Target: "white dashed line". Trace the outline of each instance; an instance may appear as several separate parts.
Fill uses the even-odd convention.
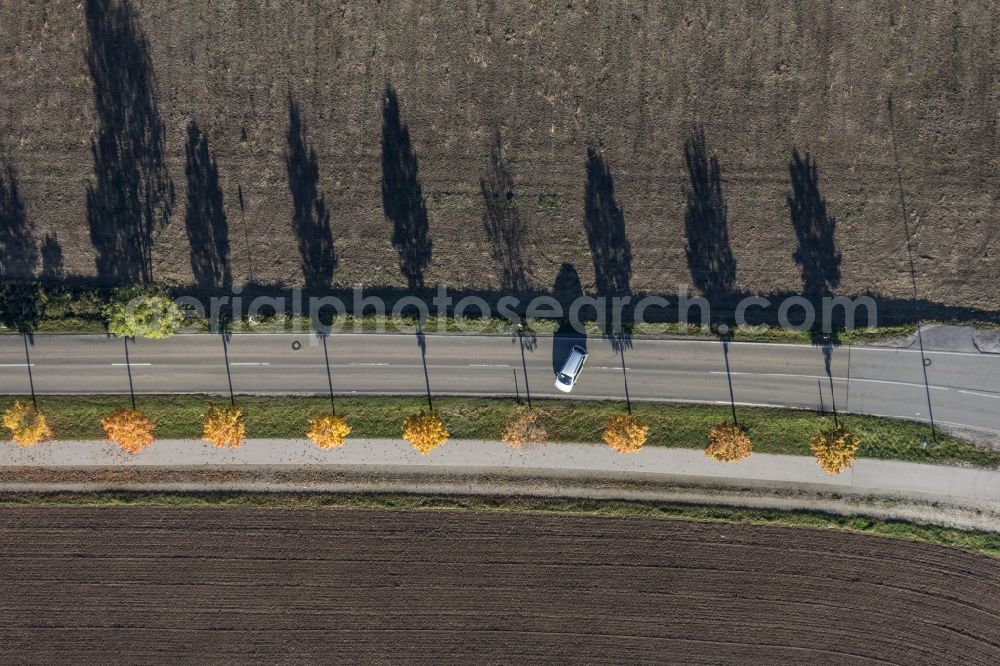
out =
[[[913,387],[924,388],[925,385],[920,383],[893,381],[859,378],[851,378],[850,382],[860,382],[884,384]],[[943,386],[929,385],[927,388],[940,391],[949,391],[952,389]]]
[[[266,362],[231,362],[229,366],[269,366],[270,364]]]
[[[490,367],[505,368],[509,368],[512,366],[505,364],[469,364],[468,367]]]
[[[785,378],[792,378],[815,379],[828,380],[829,378],[824,375],[808,375],[798,374],[776,373],[757,373],[732,371],[727,373],[726,371],[710,371],[710,374],[719,375],[748,376],[776,377]],[[838,377],[833,377],[834,381],[844,381],[844,378]]]
[[[727,373],[734,376],[750,376],[805,379],[829,381],[830,377],[823,375],[810,375],[775,373],[734,372]],[[923,388],[924,384],[919,383],[872,379],[851,377],[849,381],[855,383],[861,382],[913,387],[918,387]],[[946,391],[950,391],[949,387],[930,385],[929,388],[933,390]],[[849,379],[842,377],[833,377],[832,380],[836,382],[847,382]],[[710,374],[717,375],[726,375],[726,371],[710,371]]]
[[[131,365],[132,366],[151,366],[153,363],[146,363],[135,362],[131,363],[111,363],[112,366],[119,366],[123,367]]]
[[[22,363],[18,364],[0,364],[0,367],[34,367],[35,363],[27,364]]]
[[[965,394],[996,399],[1000,399],[1000,394],[987,393],[976,391],[965,390],[959,389],[958,392]]]

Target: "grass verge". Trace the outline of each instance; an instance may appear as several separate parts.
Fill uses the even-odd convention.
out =
[[[422,327],[424,332],[430,334],[478,334],[515,336],[518,332],[511,323],[498,317],[481,319],[469,318],[461,322],[452,315],[441,317],[430,317]],[[334,332],[396,333],[411,334],[417,332],[417,320],[409,317],[394,318],[374,315],[357,318],[347,315],[339,318]],[[708,327],[674,322],[647,322],[635,324],[629,332],[633,337],[650,339],[687,337],[718,339],[719,335]],[[785,329],[775,326],[762,325],[756,326],[732,327],[732,340],[747,342],[774,342],[804,344],[814,344],[814,336],[808,331]],[[905,338],[916,333],[916,324],[901,324],[846,330],[838,333],[838,344],[873,344]],[[312,323],[308,317],[269,317],[252,323],[245,320],[233,323],[232,332],[245,333],[275,333],[308,331],[312,329]],[[553,336],[563,323],[558,319],[535,319],[530,324],[530,334],[541,336]],[[192,332],[206,332],[210,330],[207,318],[190,321],[185,330]],[[605,334],[595,321],[583,322],[588,336],[601,337]]]
[[[37,333],[105,333],[107,329],[105,309],[114,299],[115,290],[109,287],[50,285],[29,281],[0,286],[0,333],[15,334],[24,327]],[[458,319],[449,312],[432,315],[423,325],[425,333],[476,333],[502,335],[517,334],[512,324],[500,316]],[[312,321],[308,315],[293,315],[293,311],[266,309],[251,322],[247,317],[240,317],[230,324],[232,332],[250,333],[302,332],[312,330]],[[341,331],[413,333],[416,321],[411,317],[394,318],[367,313],[362,317],[338,316],[336,329]],[[815,341],[810,331],[796,331],[770,325],[732,327],[731,338],[738,341],[775,342],[810,344]],[[869,344],[904,338],[916,333],[916,323],[903,323],[845,330],[838,333],[839,344]],[[651,321],[635,324],[630,334],[639,338],[690,337],[718,338],[707,326],[667,321]],[[966,324],[982,329],[998,330],[1000,326],[995,318],[948,320],[928,315],[923,319],[923,324],[940,323]],[[210,330],[209,318],[189,311],[189,316],[179,332],[204,332]],[[532,332],[537,335],[551,335],[560,327],[560,320],[542,318],[531,321]],[[597,336],[602,334],[597,322],[586,322],[587,334]],[[372,296],[383,295],[390,306],[401,294],[373,291]],[[193,295],[185,290],[159,285],[175,297]],[[353,302],[353,295],[340,291],[339,295],[347,305]],[[285,288],[276,288],[281,299],[287,296]],[[267,286],[253,285],[253,289],[269,291]],[[246,306],[253,300],[246,296]]]
[[[665,519],[798,528],[831,529],[923,542],[966,550],[1000,559],[1000,533],[961,530],[940,526],[854,516],[842,516],[817,512],[793,511],[681,504],[547,498],[523,498],[427,496],[393,494],[343,494],[191,493],[177,494],[108,492],[87,494],[60,493],[52,494],[0,494],[0,506],[39,505],[61,506],[221,508],[225,507],[301,509],[310,508],[397,510],[459,510]]]
[[[455,334],[516,335],[516,329],[503,319],[495,318],[478,320],[470,319],[461,325],[452,315],[439,319],[432,316],[422,329],[428,334]],[[333,332],[394,333],[412,334],[417,330],[416,321],[408,318],[394,320],[387,317],[369,316],[358,318],[344,316]],[[773,326],[733,327],[731,339],[742,342],[773,342],[803,344],[814,344],[813,336],[807,331],[796,331]],[[680,338],[684,337],[718,339],[718,335],[706,328],[698,325],[669,322],[660,323],[653,322],[634,325],[631,336],[639,339]],[[55,319],[42,319],[34,323],[32,332],[42,334],[107,334],[107,324],[101,317],[74,317]],[[916,325],[905,324],[853,329],[838,333],[839,344],[877,344],[905,338],[916,333]],[[229,325],[233,333],[298,333],[312,330],[312,322],[306,317],[288,317],[265,317],[252,323],[244,319]],[[561,325],[558,320],[539,319],[532,324],[531,332],[540,336],[552,336]],[[191,318],[177,333],[204,333],[210,331],[209,321],[204,318]],[[595,322],[585,322],[586,331],[589,336],[601,337],[603,333]],[[17,329],[0,325],[0,334],[17,334]],[[980,322],[959,322],[981,328],[988,328],[987,324]]]
[[[935,463],[964,463],[988,467],[1000,467],[1000,451],[986,450],[942,432],[936,443],[929,442],[929,429],[925,424],[878,417],[844,415],[840,420],[861,438],[860,457]],[[832,417],[801,410],[738,407],[739,424],[745,426],[757,452],[810,456],[809,438],[834,424]],[[647,446],[701,449],[705,447],[708,427],[730,419],[729,406],[662,403],[634,403],[633,414],[650,425]],[[247,438],[304,439],[309,417],[329,411],[329,397],[269,396],[237,396],[237,405],[245,410]],[[600,442],[608,417],[625,412],[624,401],[534,400],[533,405],[541,411],[551,442]],[[100,420],[111,411],[129,405],[128,396],[56,396],[38,395],[38,406],[46,415],[55,439],[104,439]],[[352,426],[351,438],[400,438],[402,418],[426,407],[425,399],[414,396],[337,397],[337,410]],[[433,404],[454,438],[497,440],[513,414],[517,403],[512,399],[437,397]],[[156,424],[155,436],[160,439],[200,439],[203,414],[208,405],[229,402],[220,396],[192,395],[139,395],[136,404]],[[0,396],[0,412],[13,403],[17,396]]]

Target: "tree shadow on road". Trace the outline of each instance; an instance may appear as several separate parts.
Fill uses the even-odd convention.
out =
[[[107,282],[147,282],[153,279],[151,254],[155,233],[168,221],[174,198],[173,188],[165,162],[165,133],[157,103],[154,76],[148,43],[133,12],[130,0],[85,0],[85,12],[89,41],[86,58],[93,83],[97,128],[91,144],[96,182],[87,187],[87,209],[91,240],[95,248],[98,279]]]
[[[386,85],[383,102],[382,151],[382,195],[385,215],[393,224],[392,244],[398,252],[401,272],[407,279],[410,290],[424,288],[424,272],[432,257],[432,243],[428,235],[428,217],[419,179],[417,158],[413,151],[408,127],[402,122],[397,94],[391,85]]]
[[[714,305],[725,299],[733,290],[735,285],[736,265],[729,242],[727,219],[727,208],[721,185],[721,170],[716,156],[708,157],[703,129],[698,126],[685,145],[684,154],[691,188],[687,192],[687,208],[685,218],[685,229],[687,240],[686,256],[693,284]]]
[[[426,394],[429,410],[433,412],[433,407],[432,396],[426,359],[427,348],[426,337],[422,330],[422,326],[417,328],[416,335],[418,346],[421,356],[423,371],[425,380]]]
[[[0,173],[0,277],[7,279],[30,279],[33,275],[38,259],[38,255],[33,236],[33,228],[28,219],[20,196],[16,171],[12,165],[8,165],[4,173]]]
[[[493,135],[487,167],[480,180],[480,185],[484,206],[483,221],[485,230],[491,244],[492,255],[501,272],[501,290],[510,293],[524,293],[529,288],[523,254],[527,231],[527,225],[521,216],[515,202],[514,179],[510,163],[505,158],[499,129]]]
[[[187,195],[186,228],[190,246],[192,271],[199,288],[227,288],[231,285],[230,254],[227,220],[224,207],[223,193],[220,187],[217,164],[210,154],[207,136],[201,131],[196,122],[192,121],[187,128],[186,161]]]
[[[289,93],[289,122],[287,135],[288,147],[286,158],[289,186],[293,201],[293,225],[297,237],[305,283],[307,290],[328,290],[332,283],[332,276],[337,263],[329,212],[325,204],[325,198],[318,188],[319,176],[318,157],[308,141],[300,110],[293,98]]]
[[[831,403],[835,421],[835,424],[839,426],[836,398],[836,394],[832,370],[833,342],[828,340],[822,347],[822,351],[824,359],[824,369],[829,383],[829,387],[831,398]],[[822,390],[820,394],[822,402]]]

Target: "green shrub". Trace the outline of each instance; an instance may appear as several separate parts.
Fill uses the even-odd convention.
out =
[[[34,330],[38,322],[40,314],[39,310],[40,288],[34,283],[11,282],[7,283],[0,283],[0,322],[4,327],[22,332],[30,332]]]
[[[117,289],[111,301],[104,309],[109,332],[120,337],[144,337],[154,339],[166,338],[173,334],[184,318],[182,311],[164,291],[148,286],[139,285]]]

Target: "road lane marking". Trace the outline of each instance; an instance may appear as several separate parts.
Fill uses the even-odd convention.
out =
[[[759,376],[772,377],[818,379],[826,380],[830,378],[825,375],[810,375],[779,373],[758,373],[734,371],[729,372],[723,371],[710,371],[710,374],[721,375]],[[839,377],[832,377],[836,381],[844,381],[844,379]]]
[[[988,393],[968,390],[958,389],[958,392],[965,394],[978,396],[990,398],[995,399],[1000,399],[1000,394]]]
[[[988,432],[993,434],[1000,435],[1000,430],[989,428],[987,427],[956,423],[948,421],[943,421],[939,419],[935,419],[935,424],[950,426],[960,428],[970,429]],[[920,421],[929,422],[927,419],[920,418]]]
[[[925,387],[924,383],[904,382],[900,381],[882,380],[862,378],[851,378],[850,381],[855,383],[860,382],[905,386],[921,388]],[[945,386],[929,385],[927,388],[940,391],[950,391],[951,389]],[[846,379],[834,377],[834,381],[847,381]]]
[[[733,371],[728,373],[729,375],[789,378],[798,378],[816,380],[830,381],[832,379],[825,375],[809,375],[778,373],[762,373],[740,372]],[[861,378],[853,377],[849,379],[835,376],[831,381],[842,382],[864,382],[923,388],[925,384],[919,383]],[[929,388],[934,390],[945,391],[951,390],[949,387],[930,385]],[[710,371],[710,374],[719,375],[726,375],[727,371]]]
[[[990,358],[1000,358],[997,354],[978,352],[966,352],[939,350],[924,350],[922,355],[942,355],[965,356],[977,357],[981,359]],[[859,347],[853,347],[854,350],[869,351],[894,352],[899,352],[921,354],[919,349],[883,347],[874,347],[863,346]]]
[[[506,368],[510,368],[511,366],[507,364],[468,364],[468,367],[489,367]]]
[[[111,363],[112,366],[121,366],[123,367],[131,365],[132,366],[151,366],[153,363],[131,362],[133,363]]]
[[[0,367],[34,367],[34,363],[27,364],[23,363],[18,363],[20,364],[0,364]]]
[[[966,356],[980,358],[993,358],[1000,359],[1000,355],[993,353],[938,350],[921,350],[902,347],[854,345],[834,345],[833,350],[844,349],[848,347],[854,350],[888,353],[908,353],[929,355],[933,354],[940,355]],[[753,346],[761,348],[774,348],[779,347],[806,350],[813,350],[822,349],[824,345],[814,345],[810,343],[792,343],[760,342],[745,340],[732,340],[729,344],[733,346]],[[635,340],[637,345],[646,345],[650,343],[663,344],[676,344],[681,343],[716,345],[721,345],[722,341],[716,340],[693,339],[689,340],[681,338],[659,339],[653,338],[644,340],[640,338]]]
[[[229,366],[269,366],[270,364],[266,362],[231,362]]]
[[[670,346],[684,344],[721,345],[723,341],[717,340],[679,337],[673,338],[640,338],[634,338],[635,345],[650,346]],[[813,351],[822,349],[823,345],[814,345],[808,342],[796,343],[762,342],[750,340],[733,340],[728,343],[732,346],[752,346],[766,349],[782,347]],[[835,351],[845,350],[849,347],[855,350],[878,352],[898,352],[920,354],[920,350],[901,347],[839,344],[833,347]],[[354,338],[363,338],[370,341],[375,336],[388,339],[399,338],[413,339],[413,333],[390,333],[341,332],[332,334],[331,337]],[[975,357],[981,359],[991,358],[1000,360],[1000,354],[985,352],[964,352],[940,350],[923,350],[925,355],[937,354]],[[270,337],[286,339],[302,335],[295,333],[236,333],[239,337],[265,335]],[[498,338],[507,336],[494,335],[451,333],[446,337],[462,340],[477,338]],[[219,334],[207,333],[188,333],[183,336],[190,339],[205,338],[215,338]],[[551,339],[551,336],[538,336],[542,339]],[[443,337],[434,333],[432,337]]]
[[[389,363],[351,363],[348,365],[355,367],[380,367],[389,366]]]

